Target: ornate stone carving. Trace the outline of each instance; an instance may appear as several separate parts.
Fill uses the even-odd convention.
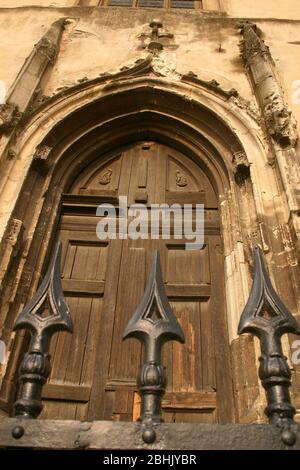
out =
[[[33,164],[34,168],[42,174],[46,174],[50,167],[48,160],[48,158],[53,148],[46,145],[41,145],[37,147],[35,152],[33,156]]]
[[[256,103],[256,101],[250,101],[244,98],[240,95],[236,96],[232,96],[229,98],[232,103],[236,106],[244,111],[256,122],[260,125],[261,125],[262,119],[260,112]]]
[[[36,50],[43,55],[53,64],[54,64],[58,51],[58,49],[54,43],[47,38],[43,37],[35,46]]]
[[[110,183],[111,181],[112,173],[113,173],[111,169],[107,169],[101,176],[100,174],[99,183],[101,185],[106,185]]]
[[[34,109],[45,100],[50,100],[58,96],[65,96],[75,90],[85,86],[89,83],[107,83],[106,87],[112,90],[119,86],[118,80],[123,79],[129,79],[133,77],[138,77],[152,74],[159,77],[166,77],[173,81],[177,80],[186,83],[191,83],[205,88],[212,91],[220,96],[225,98],[239,108],[244,110],[253,119],[258,123],[262,121],[259,113],[258,108],[255,102],[250,102],[243,98],[235,88],[228,89],[224,89],[217,80],[213,79],[209,80],[203,80],[191,71],[186,74],[178,73],[176,69],[176,63],[170,58],[163,55],[150,53],[146,57],[137,59],[133,64],[125,65],[121,66],[117,73],[102,72],[96,79],[88,79],[86,76],[78,80],[76,84],[57,88],[51,97],[45,96],[43,100],[40,97],[34,104]],[[169,44],[167,47],[174,47]],[[147,47],[144,43],[144,49]]]
[[[261,37],[261,33],[255,24],[248,22],[244,22],[239,25],[243,38],[241,45],[241,53],[254,88],[256,92],[256,96],[266,125],[267,130],[270,136],[283,147],[295,146],[297,139],[296,122],[286,104],[284,99],[283,92],[277,78],[269,48],[266,45]]]
[[[139,58],[132,64],[121,66],[117,73],[101,72],[98,78],[94,79],[83,78],[78,80],[76,84],[57,88],[51,97],[47,96],[38,99],[34,104],[33,110],[45,100],[50,100],[58,96],[64,96],[76,89],[83,87],[88,83],[104,83],[110,81],[106,84],[110,89],[117,88],[119,79],[129,79],[133,77],[138,77],[153,74],[160,77],[167,77],[173,80],[179,80],[185,83],[192,83],[210,90],[231,102],[236,106],[242,109],[250,115],[256,122],[260,122],[260,117],[256,104],[248,101],[240,96],[238,91],[234,88],[227,90],[222,88],[219,82],[215,79],[207,80],[203,80],[191,71],[186,74],[181,74],[176,71],[176,63],[162,55],[149,53],[146,58]],[[150,37],[146,34],[139,37]],[[169,48],[174,46],[165,46]]]
[[[34,155],[34,160],[47,160],[48,157],[52,149],[53,148],[45,145],[42,145],[37,147],[35,152]]]
[[[7,159],[10,160],[14,159],[15,158],[17,154],[16,150],[12,147],[10,147],[9,149],[8,147],[7,154]]]
[[[241,51],[243,58],[247,63],[250,59],[259,54],[270,54],[269,49],[260,36],[260,31],[254,23],[249,22],[239,23],[239,26],[243,35],[243,39],[240,43]]]
[[[13,218],[10,222],[6,232],[5,239],[5,248],[0,263],[0,291],[4,284],[4,280],[9,272],[10,266],[13,260],[18,253],[20,249],[22,243],[24,228],[23,222],[21,220]]]
[[[296,121],[292,114],[291,110],[285,104],[282,94],[277,91],[272,92],[265,98],[264,115],[267,127],[271,136],[283,146],[295,145],[297,140]]]
[[[23,222],[21,220],[13,218],[11,221],[7,235],[7,239],[11,245],[15,245],[18,242],[20,234],[21,234],[23,226]]]
[[[233,154],[232,162],[234,167],[234,173],[235,179],[238,184],[242,184],[250,175],[250,168],[248,160],[246,154],[242,151],[238,151]]]
[[[187,178],[183,175],[182,174],[178,169],[176,172],[176,185],[179,187],[186,187],[188,183]]]
[[[8,132],[18,124],[22,116],[22,113],[21,113],[16,105],[12,103],[6,103],[0,105],[0,132]]]

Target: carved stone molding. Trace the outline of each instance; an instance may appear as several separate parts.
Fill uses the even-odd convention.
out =
[[[228,90],[224,89],[217,80],[213,79],[209,80],[203,80],[191,71],[185,74],[181,74],[176,71],[176,65],[161,55],[148,54],[146,57],[138,59],[132,64],[122,66],[117,73],[111,73],[107,72],[101,73],[98,77],[91,79],[85,77],[78,79],[76,83],[69,86],[60,87],[50,96],[46,96],[35,101],[34,110],[45,102],[50,102],[58,97],[67,96],[76,90],[81,89],[88,85],[95,84],[106,83],[106,87],[112,89],[118,86],[118,81],[121,80],[149,75],[153,75],[157,77],[167,77],[174,80],[189,84],[193,84],[207,89],[231,102],[236,106],[248,113],[251,118],[258,122],[260,118],[257,107],[252,103],[241,97],[236,89],[232,88]]]
[[[62,18],[53,23],[40,40],[34,47],[31,53],[24,63],[11,89],[7,98],[7,103],[0,105],[0,132],[10,132],[16,127],[23,116],[30,111],[32,102],[42,94],[42,90],[40,84],[44,74],[48,66],[53,66],[55,60],[58,53],[66,19]]]
[[[22,114],[19,110],[17,105],[10,103],[0,104],[0,132],[8,132],[19,123],[20,119],[21,121]]]
[[[253,57],[257,55],[270,54],[269,48],[267,46],[264,42],[260,35],[260,32],[256,24],[249,22],[244,22],[239,24],[239,26],[243,35],[243,39],[240,44],[241,48],[241,53],[243,58],[246,62],[250,61]]]
[[[185,81],[190,82],[204,86],[209,89],[215,92],[228,99],[232,97],[236,97],[236,99],[239,95],[239,94],[237,90],[233,88],[229,90],[224,90],[220,85],[220,84],[217,80],[213,79],[208,81],[202,80],[202,79],[198,77],[198,75],[191,71],[181,77],[183,81]]]
[[[23,223],[21,220],[13,218],[11,221],[7,235],[6,239],[11,245],[15,246],[18,241],[21,231],[23,224]]]
[[[250,101],[244,98],[240,95],[236,96],[233,96],[229,97],[230,102],[231,102],[236,106],[241,109],[249,115],[257,124],[261,125],[262,120],[260,112],[256,103],[255,99],[254,99]]]
[[[7,229],[7,230],[4,242],[5,248],[3,252],[0,263],[0,291],[3,285],[3,281],[9,270],[10,265],[13,259],[19,251],[23,235],[24,230],[24,226],[22,221],[18,219],[12,218]]]
[[[291,112],[286,105],[282,90],[275,72],[272,57],[269,49],[261,37],[261,33],[255,24],[249,22],[239,23],[243,39],[240,44],[241,48],[241,54],[244,60],[245,65],[253,85],[263,118],[269,135],[282,147],[295,146],[298,138],[296,127],[296,122]]]
[[[51,41],[47,38],[43,37],[35,46],[35,48],[38,52],[46,57],[48,61],[54,64],[58,51],[58,47]]]

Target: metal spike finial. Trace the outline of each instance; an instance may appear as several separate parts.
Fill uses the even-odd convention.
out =
[[[282,429],[282,440],[288,445],[293,445],[297,436],[293,431],[294,422],[293,418],[296,411],[291,403],[289,389],[291,382],[291,373],[286,358],[283,354],[281,340],[281,336],[286,333],[300,334],[300,328],[295,319],[273,288],[263,260],[263,253],[257,245],[254,249],[254,277],[252,289],[247,303],[242,314],[238,328],[238,334],[251,333],[259,338],[262,354],[260,358],[259,376],[266,391],[268,405],[265,411],[271,424],[275,424]]]
[[[173,313],[166,295],[162,276],[159,251],[155,251],[153,257],[152,267],[149,279],[147,283],[144,295],[140,303],[131,319],[127,325],[123,336],[123,340],[133,336],[144,342],[150,342],[155,341],[161,343],[172,340],[184,343],[184,334],[176,318]],[[155,360],[156,350],[151,360]],[[153,319],[153,314],[157,315]]]
[[[150,443],[154,441],[156,436],[153,427],[153,423],[162,422],[161,411],[161,399],[165,391],[166,382],[164,369],[161,363],[161,350],[164,343],[173,340],[183,343],[185,341],[183,332],[173,313],[167,298],[162,277],[159,252],[157,250],[154,254],[151,272],[142,300],[128,324],[123,335],[123,339],[135,337],[145,344],[145,360],[143,364],[138,382],[139,391],[142,398],[141,411],[140,419],[144,426],[143,438],[145,442]]]
[[[20,367],[20,392],[19,397],[14,405],[15,415],[25,418],[36,418],[42,410],[41,396],[42,388],[48,377],[51,371],[49,349],[51,338],[54,333],[58,331],[64,331],[72,332],[72,322],[68,307],[65,301],[61,284],[60,266],[61,256],[61,244],[59,241],[56,246],[54,254],[46,274],[39,288],[31,300],[21,313],[15,323],[14,330],[23,329],[30,330],[31,338],[28,352],[25,355]]]

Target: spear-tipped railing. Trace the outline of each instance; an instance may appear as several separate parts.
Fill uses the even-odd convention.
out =
[[[296,411],[291,402],[289,390],[291,383],[291,372],[282,350],[281,336],[286,333],[300,334],[300,328],[295,319],[274,290],[263,261],[263,254],[257,246],[254,251],[254,280],[250,295],[241,317],[238,330],[238,334],[251,333],[260,339],[261,351],[259,376],[266,391],[267,405],[265,412],[270,422],[281,429],[282,441],[291,447],[296,441],[296,426],[293,419]],[[145,350],[144,359],[138,380],[138,386],[141,397],[141,412],[139,420],[142,424],[142,437],[145,443],[153,443],[156,438],[155,424],[162,422],[161,400],[166,388],[166,380],[164,368],[161,362],[161,353],[163,345],[167,342],[173,340],[184,343],[184,334],[170,306],[165,291],[161,270],[159,253],[155,252],[150,276],[141,302],[126,327],[123,339],[134,337],[143,342]],[[28,329],[31,335],[29,347],[21,364],[19,376],[20,384],[19,396],[14,406],[15,416],[22,418],[36,418],[42,410],[41,394],[43,386],[51,372],[49,349],[52,334],[61,330],[72,332],[72,323],[62,290],[60,271],[61,243],[56,246],[55,252],[43,281],[32,299],[17,319],[14,329]],[[23,436],[24,428],[18,424],[12,431],[13,437],[17,439]]]
[[[257,245],[254,250],[254,277],[252,289],[247,303],[241,317],[238,329],[238,334],[251,333],[259,338],[261,349],[259,376],[266,391],[267,405],[265,411],[270,423],[276,425],[281,429],[283,442],[288,445],[294,445],[296,438],[295,426],[293,418],[296,411],[291,402],[289,390],[291,383],[291,372],[282,350],[281,336],[286,333],[300,334],[300,328],[295,319],[276,293],[272,285],[264,263],[261,249]]]
[[[152,269],[143,297],[133,316],[127,325],[124,334],[123,339],[134,337],[138,339],[144,344],[145,350],[145,357],[138,380],[139,392],[141,396],[141,415],[139,419],[143,425],[143,440],[147,443],[151,443],[155,441],[156,435],[154,428],[155,423],[159,423],[163,421],[161,411],[161,400],[164,393],[165,393],[166,381],[164,369],[161,362],[161,354],[162,346],[167,342],[173,340],[184,343],[184,335],[180,326],[172,311],[166,295],[161,270],[159,253],[156,251],[153,258]]]
[[[59,242],[56,246],[55,252],[47,272],[41,284],[36,293],[17,319],[13,330],[22,329],[29,330],[31,337],[28,352],[26,352],[20,367],[19,375],[20,389],[18,398],[14,405],[15,416],[22,418],[36,418],[40,413],[43,408],[41,398],[42,388],[46,381],[51,371],[49,348],[52,335],[56,332],[64,330],[72,333],[72,323],[68,308],[65,301],[61,285],[60,265],[61,255],[61,245]],[[20,430],[13,430],[17,438]]]

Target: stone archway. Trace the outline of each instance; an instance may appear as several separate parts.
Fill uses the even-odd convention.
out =
[[[223,251],[227,273],[225,277],[227,315],[230,339],[234,338],[240,311],[247,294],[248,273],[240,238],[242,234],[257,226],[257,201],[253,196],[251,182],[246,180],[242,189],[235,183],[234,174],[239,171],[239,165],[233,163],[233,154],[244,156],[243,165],[247,167],[247,145],[251,146],[258,159],[258,165],[266,161],[258,142],[248,129],[246,116],[238,116],[240,111],[233,112],[226,99],[217,96],[211,91],[195,89],[188,85],[175,84],[171,87],[161,79],[150,77],[136,77],[130,81],[122,80],[102,85],[88,84],[66,97],[58,98],[49,103],[46,110],[32,117],[20,139],[20,156],[19,167],[25,174],[36,146],[38,147],[13,215],[16,220],[22,220],[30,237],[27,245],[28,255],[26,259],[16,260],[20,274],[19,284],[13,307],[4,312],[5,320],[5,334],[10,338],[13,319],[21,305],[25,303],[37,286],[41,272],[45,269],[58,220],[62,194],[78,173],[99,155],[135,141],[153,140],[172,147],[197,163],[213,183],[216,193],[220,196],[223,242]],[[17,336],[2,388],[2,402],[9,411],[9,397],[13,396],[15,366],[22,349],[22,338]],[[247,344],[242,353],[253,356],[253,364],[249,366],[249,374],[255,377],[247,405],[251,407],[258,395],[254,350],[251,340],[246,340]],[[244,211],[248,223],[241,224],[239,214]],[[58,118],[60,123],[52,124]],[[223,113],[224,119],[219,117]]]

